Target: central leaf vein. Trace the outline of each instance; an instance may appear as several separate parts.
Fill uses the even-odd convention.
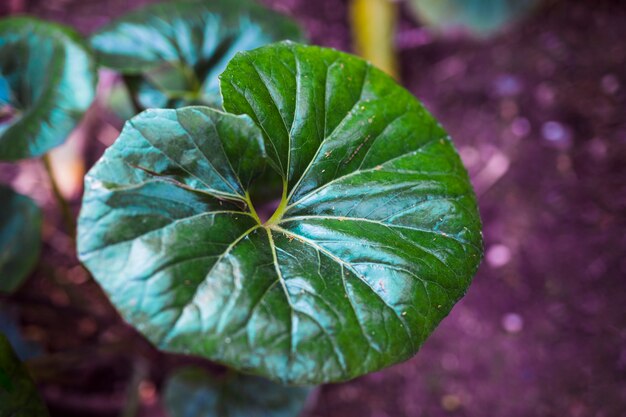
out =
[[[270,229],[266,227],[265,229],[267,233],[270,244],[271,250],[276,272],[288,304],[290,308],[290,356],[289,361],[291,363],[296,353],[295,351],[296,347],[294,343],[296,339],[296,329],[294,325],[294,314],[295,308],[290,297],[284,278],[280,269],[279,263],[277,257],[276,246],[273,239],[272,233]]]

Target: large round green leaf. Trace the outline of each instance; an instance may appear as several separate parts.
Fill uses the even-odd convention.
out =
[[[330,49],[308,47],[286,42],[236,55],[220,78],[225,109],[247,116],[235,116],[200,107],[147,111],[128,122],[120,137],[87,175],[84,204],[79,221],[79,255],[125,318],[160,348],[170,351],[200,355],[236,368],[288,383],[306,384],[349,379],[411,357],[466,290],[482,256],[480,221],[470,181],[446,133],[414,97],[388,76],[361,59]],[[269,165],[283,176],[285,185],[282,202],[273,216],[261,225],[248,196],[249,184],[262,169],[265,152]]]
[[[297,417],[303,409],[310,389],[301,387],[289,387],[271,382],[263,378],[234,373],[221,377],[213,377],[201,369],[189,367],[178,370],[168,379],[164,394],[164,404],[171,417]]]
[[[0,292],[12,292],[17,288],[33,269],[39,257],[41,241],[41,233],[42,217],[39,207],[29,198],[19,194],[4,186],[0,186]]]
[[[37,389],[24,365],[18,359],[6,337],[0,333],[0,417],[44,417],[49,415],[37,391]]]
[[[410,0],[410,4],[420,20],[437,29],[445,31],[452,30],[456,31],[461,30],[480,36],[486,36],[498,31],[526,14],[540,0]]]
[[[101,64],[131,76],[127,80],[132,93],[143,108],[175,107],[191,104],[219,105],[222,101],[219,93],[218,76],[236,52],[252,49],[279,40],[301,40],[302,35],[298,26],[289,19],[263,7],[251,0],[185,0],[153,4],[133,12],[111,23],[92,36],[91,42]]]
[[[17,17],[0,20],[0,160],[14,160],[39,156],[64,142],[81,118],[94,99],[96,78],[95,65],[86,47],[78,34],[69,28],[29,17]]]

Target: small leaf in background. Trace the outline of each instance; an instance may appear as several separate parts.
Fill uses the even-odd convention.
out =
[[[38,261],[41,243],[41,234],[42,216],[39,207],[29,198],[17,193],[5,186],[0,186],[0,292],[11,292],[17,289],[32,270]]]
[[[463,32],[480,37],[485,37],[497,32],[526,15],[541,0],[408,0],[418,19],[438,31],[445,32]]]
[[[64,142],[81,118],[94,99],[96,79],[95,65],[87,48],[78,34],[68,27],[28,17],[13,17],[0,20],[0,160],[15,160],[39,156]]]
[[[20,361],[15,354],[9,342],[4,335],[0,334],[0,417],[44,417],[49,415],[26,368]]]
[[[167,381],[164,394],[164,404],[171,417],[297,417],[303,409],[311,389],[304,387],[289,387],[272,382],[263,378],[236,373],[232,373],[222,376],[213,376],[201,369],[190,367],[177,370]]]
[[[130,91],[141,108],[174,108],[192,104],[203,104],[219,106],[221,101],[217,76],[225,69],[228,62],[237,52],[255,48],[282,39],[302,40],[303,36],[298,26],[288,18],[263,7],[252,0],[217,0],[213,1],[185,0],[153,4],[130,13],[104,27],[91,37],[91,43],[97,54],[100,64],[131,77],[138,77],[129,83]]]
[[[87,175],[84,202],[79,221],[79,256],[125,318],[162,350],[199,355],[240,370],[286,383],[305,385],[350,379],[404,360],[412,356],[467,289],[482,257],[481,226],[474,195],[466,172],[446,132],[410,93],[365,60],[330,49],[283,42],[236,54],[220,78],[225,110],[240,116],[200,107],[188,107],[178,110],[149,110],[128,121],[120,136]],[[266,163],[283,179],[282,201],[268,221],[262,223],[248,195],[268,184],[256,184]]]

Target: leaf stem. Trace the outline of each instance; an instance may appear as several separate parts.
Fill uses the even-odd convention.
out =
[[[245,195],[245,199],[248,206],[250,210],[252,216],[256,219],[259,224],[262,224],[260,218],[253,205],[248,191],[246,191]]]
[[[49,154],[43,154],[42,161],[48,177],[54,197],[61,212],[68,233],[74,241],[76,238],[76,224],[70,207],[67,201],[63,196],[57,182],[50,159]]]
[[[288,200],[287,195],[287,182],[283,180],[283,190],[280,204],[279,205],[273,215],[269,218],[265,224],[266,226],[270,226],[279,222],[283,215],[286,210]]]

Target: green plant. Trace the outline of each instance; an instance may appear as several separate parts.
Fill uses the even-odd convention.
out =
[[[79,221],[78,254],[124,317],[158,347],[167,351],[198,355],[233,368],[290,384],[313,384],[350,379],[411,357],[465,292],[482,256],[480,221],[470,182],[447,134],[415,98],[384,73],[364,61],[338,51],[286,42],[236,54],[220,78],[225,113],[205,107],[188,107],[177,110],[148,110],[129,121],[118,139],[87,175],[85,195]],[[282,179],[283,189],[277,209],[267,221],[260,220],[251,197],[266,166]]]
[[[128,121],[120,136],[88,174],[78,230],[79,256],[125,319],[163,351],[201,356],[230,368],[224,376],[209,375],[198,368],[177,370],[165,384],[165,404],[172,416],[296,416],[303,407],[311,385],[350,379],[410,358],[468,288],[483,253],[480,220],[470,182],[447,134],[417,100],[388,76],[365,61],[335,50],[284,42],[252,49],[281,38],[301,39],[300,31],[290,21],[242,0],[235,5],[224,0],[208,5],[196,0],[151,6],[122,18],[90,38],[102,64],[122,71],[137,111],[150,106],[177,107],[197,103],[222,106],[225,111],[203,106],[147,110]],[[63,141],[93,100],[96,76],[90,52],[72,30],[26,17],[0,21],[0,160],[40,156]],[[0,210],[0,246],[9,248],[0,259],[0,291],[13,291],[32,267],[39,253],[40,214],[31,201],[0,187],[0,198],[9,203]],[[14,412],[13,404],[34,408],[20,415],[47,415],[4,339],[0,339],[0,413]],[[272,216],[264,216],[259,206],[274,200],[278,203]],[[71,212],[56,193],[70,221]]]
[[[87,48],[77,33],[67,27],[28,17],[17,17],[0,20],[0,160],[9,161],[42,156],[55,190],[56,186],[45,153],[63,143],[94,99],[96,78],[95,65]],[[0,257],[0,292],[13,292],[33,268],[38,258],[40,242],[41,214],[33,201],[5,187],[0,187],[0,199],[3,203],[0,213],[0,246],[2,250]],[[69,224],[74,223],[66,203],[57,192],[60,203],[64,209]]]
[[[135,110],[129,117],[146,108],[167,108],[193,104],[219,106],[221,101],[217,77],[236,52],[255,48],[282,39],[303,40],[300,28],[288,18],[267,9],[250,0],[218,0],[210,2],[197,0],[186,0],[154,4],[132,12],[101,29],[90,38],[100,64],[123,74],[125,83]]]

